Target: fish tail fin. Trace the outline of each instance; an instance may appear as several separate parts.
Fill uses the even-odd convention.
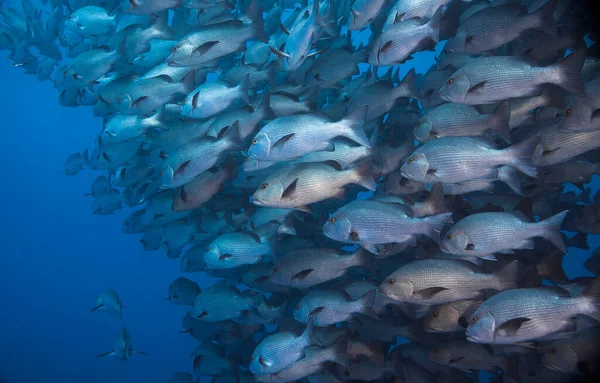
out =
[[[560,109],[565,108],[566,104],[562,92],[559,87],[553,86],[548,86],[543,88],[541,95],[544,101],[546,106],[558,108]]]
[[[432,31],[431,35],[430,36],[432,40],[436,43],[438,43],[440,39],[440,32],[442,15],[444,7],[442,4],[437,10],[430,20],[429,20],[428,24]]]
[[[519,270],[519,265],[518,261],[512,261],[499,269],[492,274],[497,279],[497,290],[500,291],[518,288]]]
[[[279,226],[277,230],[278,233],[280,234],[297,235],[296,229],[295,227],[296,219],[294,215],[292,214],[285,218],[285,219]]]
[[[373,263],[371,257],[371,253],[362,247],[359,247],[357,251],[353,254],[356,258],[356,264],[361,267],[373,273],[375,273],[375,271]]]
[[[374,341],[366,344],[368,351],[369,349],[369,354],[368,358],[375,363],[378,367],[385,367],[385,356],[383,352],[384,343],[379,341]]]
[[[313,332],[314,326],[313,322],[314,322],[312,315],[308,318],[308,322],[306,327],[301,336],[306,342],[306,344],[321,344],[321,342],[315,337]]]
[[[559,80],[557,85],[573,94],[581,97],[585,96],[584,83],[581,74],[586,55],[586,49],[583,48],[576,51],[564,58],[554,65],[559,74]]]
[[[533,162],[533,154],[540,141],[540,136],[535,136],[511,146],[503,151],[508,155],[508,164],[510,164],[523,173],[531,177],[537,177],[537,170]]]
[[[421,94],[419,88],[417,85],[417,81],[416,72],[413,67],[405,76],[401,83],[397,87],[398,89],[402,89],[402,93],[413,99],[421,99]]]
[[[369,190],[376,190],[376,184],[374,179],[372,169],[373,159],[372,157],[368,157],[359,162],[352,170],[352,171],[356,177],[355,183]]]
[[[182,90],[181,93],[187,95],[194,89],[195,85],[195,70],[192,70],[184,76],[181,81]]]
[[[560,229],[563,221],[569,210],[566,210],[538,223],[542,227],[542,231],[541,236],[552,243],[560,250],[564,253],[566,253],[566,247],[561,234]]]
[[[379,317],[377,313],[373,308],[374,300],[375,302],[375,296],[377,291],[378,290],[374,289],[369,291],[359,298],[359,300],[361,303],[362,309],[361,313],[372,318],[379,320]]]
[[[557,5],[557,0],[550,0],[531,15],[536,18],[538,27],[546,33],[552,36],[556,36],[557,32],[556,23],[553,16]]]
[[[348,367],[350,363],[348,356],[347,350],[348,346],[348,335],[342,335],[335,340],[330,347],[332,354],[332,361],[335,363],[344,367]]]
[[[600,277],[598,277],[583,291],[582,296],[588,301],[592,304],[592,308],[585,313],[596,320],[596,321],[600,321]]]
[[[249,79],[250,73],[247,73],[244,78],[239,85],[239,89],[242,100],[247,104],[250,105],[249,92],[248,94],[249,88]]]
[[[237,120],[227,129],[223,129],[219,134],[217,138],[219,140],[225,137],[234,147],[242,145],[242,138],[241,140],[239,121]]]
[[[262,18],[263,10],[259,4],[257,0],[252,0],[246,10],[246,15],[251,19],[251,23],[250,27],[254,38],[268,44],[269,42],[269,37],[265,31],[263,16]]]
[[[363,127],[366,122],[366,118],[368,110],[368,105],[364,105],[349,113],[349,114],[339,122],[350,129],[349,130],[347,138],[348,138],[365,147],[370,148],[371,144],[367,136],[366,135]]]
[[[262,100],[260,107],[261,108],[259,109],[264,111],[264,117],[262,117],[266,120],[271,120],[276,118],[275,114],[271,107],[270,106],[270,95],[269,93],[265,93]]]
[[[491,119],[491,129],[495,134],[506,142],[510,144],[511,142],[511,135],[509,122],[510,120],[510,105],[508,101],[504,101],[495,110],[492,114]]]
[[[522,194],[519,177],[518,173],[516,169],[510,166],[503,166],[498,169],[498,174],[497,179],[503,182],[508,186],[516,193],[520,195]]]
[[[423,202],[424,208],[428,215],[437,215],[449,212],[445,204],[445,201],[442,184],[438,182],[439,183],[434,184],[426,198]]]
[[[586,233],[579,233],[574,236],[568,239],[567,242],[567,247],[573,247],[585,250],[589,250],[590,248],[588,241],[588,234]]]
[[[447,221],[448,221],[452,214],[453,213],[444,213],[424,218],[427,224],[427,228],[423,234],[427,236],[435,241],[439,243],[440,241],[440,234]]]

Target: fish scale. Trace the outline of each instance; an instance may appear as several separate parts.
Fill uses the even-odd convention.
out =
[[[505,291],[496,295],[484,302],[472,316],[478,319],[474,322],[471,318],[467,334],[473,341],[480,341],[475,336],[472,327],[481,319],[489,313],[494,317],[495,321],[494,337],[485,341],[499,344],[514,343],[538,338],[553,332],[560,331],[571,318],[581,313],[587,313],[591,310],[589,302],[582,298],[571,298],[567,292],[562,293],[548,288],[534,288],[532,289],[520,289]],[[500,335],[497,328],[507,321],[517,318],[527,318],[531,320],[523,323],[514,336]]]

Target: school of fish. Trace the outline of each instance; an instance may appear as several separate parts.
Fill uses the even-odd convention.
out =
[[[600,380],[600,249],[590,250],[588,236],[600,234],[600,198],[590,185],[600,172],[600,59],[593,15],[580,0],[43,0],[41,5],[22,0],[18,11],[5,2],[0,7],[0,46],[14,66],[53,84],[63,107],[89,106],[100,123],[94,146],[66,158],[65,173],[73,176],[83,170],[101,172],[90,187],[94,215],[104,215],[130,207],[122,232],[138,236],[145,251],[165,250],[184,274],[168,286],[168,302],[190,307],[179,331],[198,340],[186,371],[174,372],[169,383],[187,383],[209,376],[213,383],[278,382],[333,383],[343,381],[406,382],[567,382]],[[570,248],[589,252],[584,265],[592,277],[568,278],[561,264],[570,261]],[[91,309],[122,317],[123,303],[116,291],[101,291]],[[112,350],[100,355],[126,360],[138,353],[126,328],[118,333]],[[426,73],[415,70],[415,62],[438,53]],[[194,276],[218,278],[214,285],[201,290]]]

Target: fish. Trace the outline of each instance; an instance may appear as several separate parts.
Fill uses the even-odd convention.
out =
[[[115,15],[110,15],[104,8],[96,6],[90,5],[78,9],[69,15],[69,18],[64,22],[64,27],[82,36],[96,36],[108,34],[114,31],[116,27]]]
[[[462,67],[449,77],[440,90],[440,96],[444,101],[470,105],[487,104],[506,100],[512,98],[535,96],[539,91],[539,87],[544,84],[554,84],[575,95],[584,96],[583,82],[580,75],[585,55],[585,49],[581,49],[568,56],[557,63],[544,67],[537,66],[524,58],[506,56],[482,57]],[[501,72],[502,76],[494,75]]]
[[[123,305],[117,293],[114,290],[110,289],[99,294],[96,298],[96,302],[95,306],[90,310],[93,312],[99,310],[104,311],[110,314],[115,315],[122,319],[122,313]]]
[[[280,285],[301,289],[309,288],[346,275],[351,267],[360,266],[369,269],[371,268],[370,256],[364,250],[360,249],[353,253],[344,253],[335,249],[325,248],[310,248],[306,249],[301,249],[284,254],[273,267],[269,279]]]
[[[330,198],[343,198],[345,194],[344,186],[351,184],[356,184],[372,191],[375,187],[371,172],[371,158],[368,158],[349,170],[343,170],[340,165],[334,162],[314,163],[300,163],[277,172],[265,179],[261,185],[252,196],[252,203],[258,206],[265,206],[279,208],[292,208],[303,211],[310,211],[309,205]]]
[[[556,35],[556,24],[553,16],[557,4],[557,0],[551,0],[534,12],[530,13],[525,12],[521,6],[511,5],[488,7],[477,12],[463,21],[457,31],[455,36],[450,39],[444,49],[450,52],[462,52],[474,54],[493,50],[520,37],[526,31],[533,29],[539,29],[551,35]]]
[[[195,297],[202,292],[201,290],[196,282],[184,277],[178,277],[170,284],[168,289],[169,295],[168,301],[172,303],[178,305],[182,305],[191,306]]]
[[[125,361],[130,359],[133,354],[148,355],[144,352],[133,348],[131,336],[128,330],[123,327],[117,334],[114,343],[114,350],[104,353],[100,354],[95,358],[99,358],[107,356],[113,356],[118,359]]]
[[[488,260],[496,260],[495,253],[502,253],[511,252],[516,249],[531,248],[535,247],[531,238],[542,237],[550,241],[562,252],[566,253],[566,247],[560,233],[560,227],[568,211],[564,211],[543,221],[536,223],[531,223],[521,212],[512,212],[482,213],[470,215],[456,223],[449,229],[442,242],[443,250],[451,254],[458,255],[472,256]]]
[[[510,126],[510,105],[507,103],[501,103],[492,114],[482,114],[474,107],[468,105],[452,104],[443,104],[430,109],[417,123],[413,132],[416,139],[424,143],[436,138],[455,136],[484,136],[489,132],[498,136],[508,143],[511,143]]]
[[[387,29],[377,37],[373,44],[373,49],[369,55],[368,62],[373,65],[382,66],[399,64],[410,58],[411,54],[422,50],[433,49],[439,40],[439,25],[442,12],[441,6],[436,13],[425,23],[421,19],[413,18],[401,21]]]
[[[600,80],[596,79],[589,82],[585,85],[585,96],[573,100],[566,108],[560,124],[560,128],[570,131],[577,132],[592,131],[600,129]]]
[[[362,127],[364,123],[368,107],[363,107],[349,114],[341,120],[335,123],[321,115],[302,114],[277,118],[266,125],[256,134],[248,151],[248,157],[255,159],[275,162],[297,158],[314,151],[334,151],[334,146],[331,140],[337,137],[345,137],[365,147],[372,147]]]
[[[598,314],[597,297],[599,283],[596,279],[580,296],[572,297],[569,292],[560,287],[542,287],[522,289],[513,289],[502,292],[488,299],[478,308],[470,319],[466,332],[467,340],[477,343],[496,344],[517,344],[552,336],[561,333],[572,333],[577,330],[577,323],[573,318],[580,314],[597,318]]]
[[[254,374],[272,374],[277,373],[292,365],[295,362],[302,358],[304,348],[318,342],[313,339],[313,322],[309,321],[301,335],[297,336],[291,332],[279,332],[266,337],[261,341],[253,352],[249,366],[250,372]]]
[[[424,322],[424,329],[429,332],[437,332],[439,333],[464,331],[468,324],[468,320],[483,301],[468,299],[455,302],[451,302],[434,307],[432,312],[427,317]]]
[[[371,290],[358,299],[354,300],[346,293],[335,290],[317,290],[309,293],[300,300],[297,305],[294,312],[294,318],[303,323],[308,323],[309,319],[316,326],[328,326],[340,322],[347,321],[349,317],[355,313],[361,313],[378,319],[377,313],[372,308],[376,291]]]
[[[249,76],[247,75],[243,81],[238,86],[231,88],[224,83],[216,82],[199,86],[186,97],[185,102],[181,109],[181,113],[184,117],[195,118],[209,118],[214,116],[231,106],[236,100],[241,99],[248,104],[250,103],[247,93],[248,82]]]
[[[517,288],[518,261],[514,261],[505,265],[495,272],[490,274],[483,273],[480,268],[467,261],[435,259],[413,261],[390,274],[381,284],[379,288],[382,294],[396,301],[430,305],[435,304],[442,304],[469,299],[481,298],[483,289],[492,289],[498,291],[508,290]]]
[[[409,156],[400,169],[402,176],[423,183],[459,183],[489,176],[493,169],[500,166],[511,166],[532,177],[537,176],[537,171],[533,161],[534,152],[540,141],[539,137],[535,136],[503,150],[497,150],[487,141],[472,137],[446,137],[431,141],[416,149],[414,153]]]

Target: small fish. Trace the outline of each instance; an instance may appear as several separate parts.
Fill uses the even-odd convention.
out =
[[[360,30],[368,25],[375,19],[386,3],[386,0],[377,0],[373,1],[367,0],[357,0],[352,4],[348,21],[348,30]]]
[[[534,152],[540,141],[540,137],[534,137],[502,150],[495,150],[486,140],[469,137],[445,137],[425,143],[414,152],[401,167],[402,176],[418,182],[427,183],[441,182],[446,183],[459,183],[475,179],[489,177],[495,168],[502,166],[511,166],[530,176],[535,177],[537,173],[536,169],[532,161]]]
[[[411,57],[410,55],[418,51],[429,49],[433,49],[439,40],[439,25],[442,12],[441,6],[434,16],[425,23],[420,19],[413,18],[398,22],[386,30],[378,36],[373,44],[373,49],[369,56],[368,62],[373,65],[379,66],[394,65],[402,63]]]
[[[184,277],[179,277],[174,280],[169,286],[168,292],[169,296],[168,300],[172,303],[176,305],[182,305],[191,306],[196,296],[201,293],[201,290],[196,282]]]
[[[113,356],[121,360],[125,361],[130,359],[133,354],[149,355],[144,352],[134,349],[132,343],[131,336],[128,330],[123,327],[117,334],[114,345],[114,350],[98,355],[97,358],[108,356]]]
[[[110,289],[104,292],[100,293],[96,298],[96,305],[90,310],[93,312],[97,310],[101,310],[113,315],[115,315],[122,319],[122,311],[123,307],[122,302],[117,294],[114,290]]]
[[[467,299],[473,299],[482,297],[482,290],[489,289],[500,291],[516,288],[518,262],[514,261],[508,264],[491,274],[484,274],[480,268],[467,261],[434,259],[416,260],[400,268],[387,277],[380,285],[380,290],[382,294],[397,301],[428,305],[449,303]]]
[[[561,333],[574,333],[577,329],[577,323],[574,318],[578,315],[586,315],[598,319],[599,315],[598,302],[598,293],[600,286],[600,282],[597,278],[581,295],[574,297],[567,291],[559,287],[544,287],[508,290],[500,293],[485,301],[476,311],[470,319],[466,334],[469,341],[477,343],[498,344],[514,344],[552,336]]]
[[[345,137],[366,147],[371,147],[371,143],[366,136],[363,128],[367,108],[363,107],[349,114],[343,119],[337,122],[332,122],[320,115],[305,114],[277,118],[264,126],[254,138],[248,152],[250,158],[266,161],[283,161],[298,158],[311,152],[326,150],[330,151],[334,150],[333,139],[337,137]]]
[[[265,206],[279,208],[292,208],[304,211],[311,210],[306,206],[329,198],[343,198],[345,194],[344,186],[351,184],[359,185],[369,190],[375,190],[374,182],[371,172],[371,158],[368,158],[350,169],[344,171],[338,163],[301,163],[293,165],[276,172],[265,180],[252,196],[252,203],[259,206]]]
[[[233,233],[226,233],[218,237],[208,246],[204,255],[204,261],[208,268],[219,269],[228,269],[244,265],[255,264],[261,262],[265,258],[274,256],[274,242],[266,236],[262,237],[255,233],[249,232],[235,232]]]
[[[184,104],[181,109],[181,113],[184,117],[195,118],[210,118],[220,113],[230,107],[236,100],[241,99],[247,104],[251,103],[248,97],[248,80],[249,76],[247,75],[242,83],[235,87],[230,87],[226,84],[221,82],[215,82],[201,85],[193,91],[187,96]]]
[[[313,326],[312,321],[309,321],[304,331],[299,337],[290,332],[280,332],[267,336],[261,341],[252,354],[249,370],[254,374],[274,374],[288,367],[302,358],[304,348],[315,343],[313,336]]]
[[[585,56],[585,49],[580,49],[555,64],[545,67],[540,67],[523,58],[507,56],[482,57],[464,66],[451,75],[440,90],[440,96],[444,101],[463,104],[475,105],[492,103],[518,97],[535,96],[539,91],[539,87],[544,84],[555,84],[575,95],[584,96],[584,89],[581,72]]]
[[[241,292],[233,287],[211,286],[203,291],[195,297],[190,311],[193,318],[206,322],[219,322],[231,319],[236,319],[241,318],[244,314],[258,307],[263,298],[261,295],[251,296]]]
[[[466,299],[468,300],[463,300],[444,304],[434,307],[432,312],[427,317],[424,322],[424,329],[429,332],[442,333],[464,331],[468,324],[468,320],[483,301]]]
[[[449,40],[444,49],[450,52],[480,53],[492,50],[514,40],[530,29],[540,29],[552,35],[556,35],[556,27],[553,15],[557,4],[557,0],[550,0],[543,6],[533,13],[527,14],[521,6],[508,5],[504,6],[488,7],[477,12],[462,22],[455,35]]]
[[[300,289],[308,288],[346,275],[351,267],[360,266],[369,269],[371,268],[370,258],[365,250],[360,249],[353,253],[348,254],[334,249],[322,248],[310,248],[293,251],[282,256],[277,263],[273,266],[271,274],[269,278],[279,285],[288,286]]]
[[[115,30],[116,24],[115,15],[110,15],[104,8],[90,5],[91,6],[85,6],[74,11],[64,23],[65,28],[83,36],[98,36],[111,33]]]
[[[399,243],[412,245],[416,244],[416,236],[423,235],[435,239],[439,238],[439,232],[452,213],[446,213],[424,218],[415,218],[411,208],[401,203],[389,203],[372,200],[358,200],[350,203],[336,211],[323,226],[323,234],[327,237],[345,243],[359,244],[377,255],[378,250],[376,245],[381,245],[393,243]]]
[[[495,253],[511,253],[516,249],[530,249],[535,248],[533,237],[542,237],[550,241],[561,251],[565,254],[566,248],[560,233],[560,227],[568,211],[564,211],[539,223],[531,223],[521,212],[497,212],[473,214],[459,221],[450,228],[442,241],[443,251],[456,255],[472,256],[488,260],[496,260]]]
[[[452,136],[484,136],[487,131],[497,135],[507,142],[511,142],[509,123],[510,119],[510,108],[509,103],[501,103],[492,114],[482,114],[474,107],[468,105],[452,104],[443,104],[430,109],[418,122],[413,132],[415,138],[424,143],[436,138]]]
[[[376,290],[372,290],[356,300],[352,300],[348,294],[342,291],[332,290],[316,290],[309,293],[300,300],[296,306],[294,313],[294,318],[303,323],[307,323],[310,319],[315,326],[328,326],[340,322],[345,322],[355,313],[363,314],[379,319],[377,314],[372,307],[374,301]]]
[[[570,131],[579,132],[596,130],[600,130],[600,78],[591,81],[585,85],[585,96],[583,97],[574,99],[568,106],[563,115],[560,128]]]

